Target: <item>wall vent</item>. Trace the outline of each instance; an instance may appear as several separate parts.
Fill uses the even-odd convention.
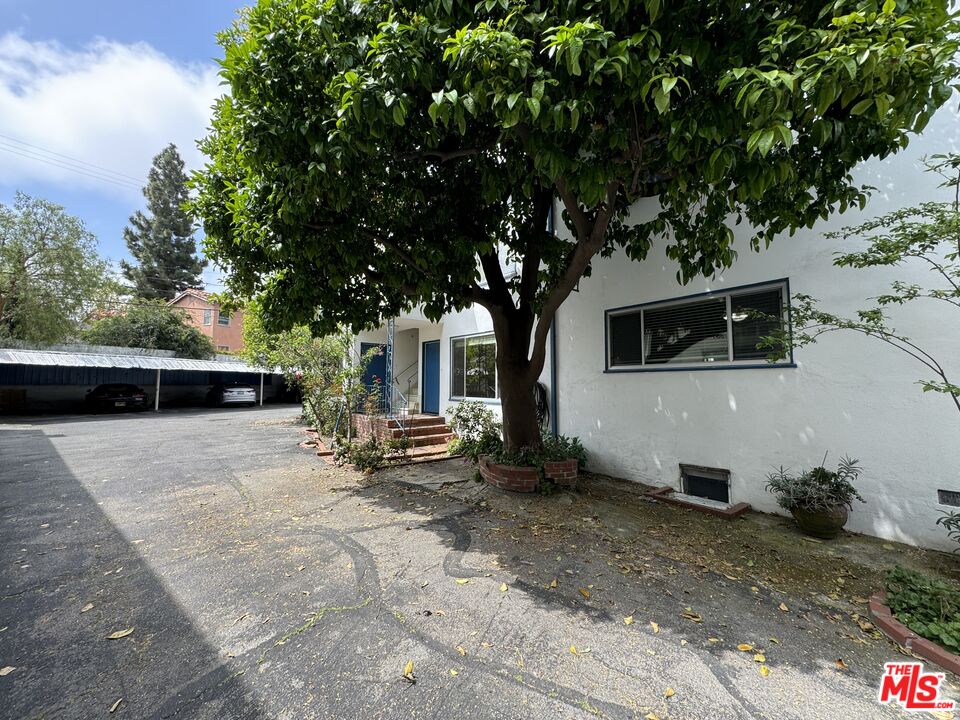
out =
[[[714,468],[685,464],[680,464],[682,491],[686,494],[709,499],[729,504],[730,470]]]
[[[954,491],[939,489],[937,490],[938,497],[938,502],[940,505],[944,505],[960,507],[960,491]]]

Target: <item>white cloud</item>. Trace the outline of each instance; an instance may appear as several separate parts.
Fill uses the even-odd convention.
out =
[[[0,35],[0,134],[136,178],[145,179],[153,156],[171,141],[177,145],[189,168],[198,168],[203,160],[194,143],[205,133],[214,99],[223,92],[214,64],[187,64],[176,62],[144,42],[130,45],[100,39],[79,50],[71,50],[57,43],[28,41],[18,34]],[[44,154],[0,136],[0,183],[14,186],[28,180],[94,189],[107,195],[127,197],[139,195],[138,189],[119,186],[22,156]],[[62,163],[64,159],[45,154],[47,158]],[[22,155],[7,151],[18,146]]]

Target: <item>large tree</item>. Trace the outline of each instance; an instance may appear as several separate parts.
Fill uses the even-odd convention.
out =
[[[111,293],[115,285],[109,278],[107,263],[99,257],[96,238],[85,228],[81,220],[68,214],[62,206],[18,192],[11,207],[0,204],[0,340],[8,338],[35,343],[54,343],[69,339],[77,331],[86,314]]]
[[[198,258],[193,222],[184,207],[188,197],[187,179],[184,163],[175,145],[170,144],[155,157],[143,193],[147,201],[147,215],[138,210],[130,218],[130,224],[124,231],[124,237],[128,248],[136,263],[121,262],[123,273],[133,285],[135,293],[140,297],[150,299],[170,299],[183,289],[200,286],[201,272],[205,263]]]
[[[495,331],[506,446],[511,450],[540,443],[532,389],[544,365],[548,330],[558,308],[590,270],[592,260],[621,248],[634,260],[644,260],[655,238],[664,241],[682,281],[729,266],[735,261],[732,224],[746,221],[756,250],[780,233],[796,230],[867,198],[849,175],[856,163],[901,149],[949,96],[954,76],[957,25],[944,0],[835,1],[626,0],[434,1],[262,0],[219,38],[225,50],[222,73],[231,90],[216,105],[211,132],[200,145],[211,161],[195,179],[199,194],[193,206],[204,221],[210,254],[231,267],[230,288],[239,295],[256,295],[278,325],[310,321],[315,332],[332,332],[337,326],[368,327],[419,303],[430,319],[477,302],[491,313]],[[660,209],[649,218],[629,215],[637,198],[658,196]],[[559,206],[570,235],[551,233],[551,208]],[[503,274],[502,260],[518,263],[519,273]]]
[[[90,343],[99,345],[167,350],[175,351],[181,357],[200,359],[213,358],[215,351],[211,339],[190,323],[186,312],[168,305],[160,300],[141,300],[128,303],[124,311],[104,317],[94,322],[83,334],[83,339]]]

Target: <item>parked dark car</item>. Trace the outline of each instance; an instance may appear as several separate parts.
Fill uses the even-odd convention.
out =
[[[88,407],[92,410],[144,410],[148,408],[147,395],[143,389],[133,384],[104,384],[96,387],[86,393],[85,400]]]
[[[257,405],[257,397],[256,392],[252,386],[245,384],[232,383],[228,384],[218,384],[211,387],[206,396],[206,401],[209,406],[245,405],[250,407]]]

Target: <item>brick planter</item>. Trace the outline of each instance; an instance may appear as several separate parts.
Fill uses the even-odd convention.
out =
[[[886,596],[885,592],[879,592],[869,599],[869,612],[875,626],[884,634],[898,644],[908,649],[914,654],[955,674],[960,676],[960,657],[948,651],[932,641],[919,637],[894,617],[889,607],[885,604]]]
[[[490,461],[487,456],[480,456],[478,464],[478,470],[486,482],[500,489],[515,492],[531,493],[538,489],[540,482],[540,473],[536,468],[497,464]],[[544,475],[559,485],[571,487],[576,483],[578,464],[576,459],[544,463]]]
[[[478,463],[478,470],[486,482],[500,489],[515,492],[531,493],[537,490],[540,478],[537,468],[502,465],[492,463],[487,456],[480,456]]]
[[[575,487],[578,475],[579,464],[576,458],[561,461],[549,461],[544,463],[544,474],[547,479],[551,480],[559,486],[564,487]]]

